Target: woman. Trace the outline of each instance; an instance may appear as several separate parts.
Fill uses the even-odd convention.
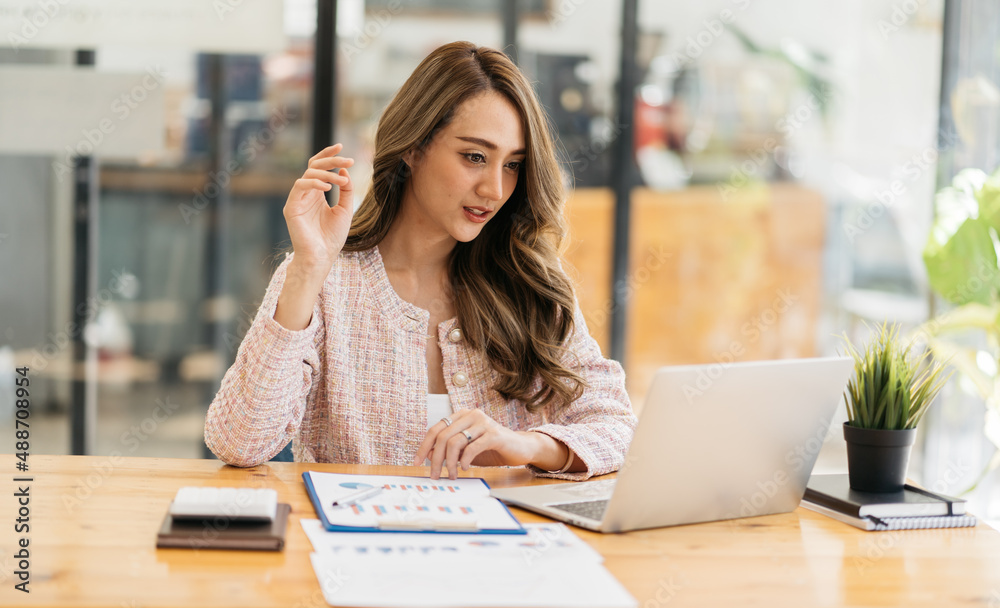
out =
[[[254,321],[208,412],[205,442],[225,463],[250,467],[272,458],[291,439],[297,461],[417,465],[430,460],[430,477],[437,479],[444,468],[451,479],[470,466],[525,465],[538,474],[579,480],[618,469],[636,426],[619,364],[605,359],[584,325],[571,284],[559,264],[558,251],[565,232],[562,214],[563,188],[545,118],[527,80],[502,52],[458,41],[436,49],[417,68],[383,113],[376,135],[373,182],[357,214],[352,216],[354,192],[348,169],[353,163],[337,144],[316,154],[292,189],[283,210],[294,250],[276,270]],[[323,194],[338,185],[340,201],[330,208]]]

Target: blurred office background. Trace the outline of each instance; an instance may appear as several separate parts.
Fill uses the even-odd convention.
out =
[[[317,120],[359,160],[352,174],[363,191],[369,180],[373,135],[381,110],[422,58],[441,43],[462,39],[507,50],[531,78],[557,132],[568,178],[574,184],[566,207],[572,233],[566,256],[590,330],[608,354],[624,362],[637,411],[659,365],[835,355],[844,335],[862,340],[868,323],[895,319],[911,329],[936,313],[920,257],[932,217],[933,193],[963,167],[992,170],[997,163],[1000,94],[995,49],[1000,33],[1000,10],[985,1],[848,0],[838,3],[786,0],[716,0],[684,3],[641,0],[319,0],[141,3],[92,0],[71,3],[0,0],[0,453],[13,451],[12,367],[29,364],[32,378],[32,453],[205,457],[202,430],[205,411],[238,347],[288,238],[281,211],[288,190],[314,151]],[[973,482],[994,451],[984,434],[984,403],[957,381],[950,384],[927,422],[909,472],[938,491],[958,492]],[[845,470],[839,411],[818,468]],[[978,513],[1000,518],[995,474],[974,492]]]

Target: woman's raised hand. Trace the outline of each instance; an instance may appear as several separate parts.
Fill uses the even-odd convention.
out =
[[[353,185],[347,170],[355,161],[351,158],[338,156],[344,146],[339,143],[324,149],[310,159],[306,171],[295,183],[290,192],[283,210],[295,254],[295,259],[300,265],[329,270],[345,243],[351,224],[354,205]],[[340,187],[338,203],[331,207],[327,202],[324,193],[330,190],[334,184]]]

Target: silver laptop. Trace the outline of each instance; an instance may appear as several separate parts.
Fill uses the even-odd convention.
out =
[[[577,526],[601,532],[615,532],[789,512],[798,506],[853,367],[853,361],[849,356],[660,368],[654,378],[623,467],[615,479],[494,489],[492,495],[511,505],[522,507]]]

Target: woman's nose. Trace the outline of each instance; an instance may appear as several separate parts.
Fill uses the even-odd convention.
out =
[[[493,201],[500,201],[503,194],[503,168],[499,167],[496,169],[485,170],[476,193],[485,199]]]

